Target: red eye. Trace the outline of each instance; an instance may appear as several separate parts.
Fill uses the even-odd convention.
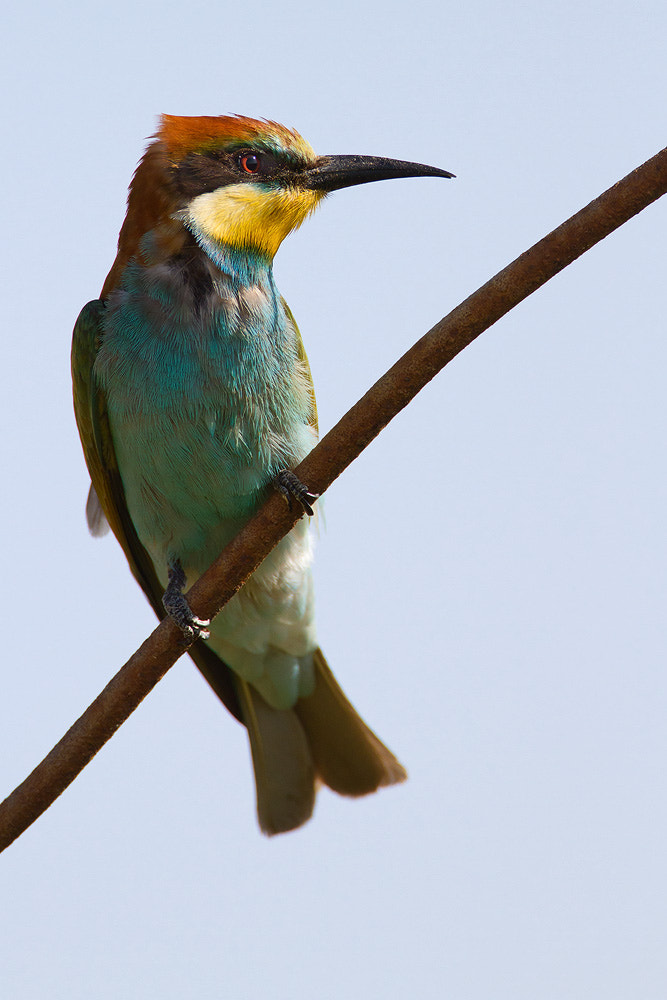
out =
[[[250,174],[255,174],[259,172],[260,166],[260,157],[254,153],[249,153],[241,155],[240,159],[240,165],[243,171]]]

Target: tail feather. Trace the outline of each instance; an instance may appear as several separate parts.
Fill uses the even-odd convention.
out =
[[[396,758],[363,721],[340,688],[321,651],[317,649],[314,655],[316,686],[313,694],[298,701],[294,709],[306,733],[316,771],[321,780],[340,795],[361,796],[375,791],[380,787],[402,782],[408,777],[406,771]]]
[[[237,678],[237,685],[243,718],[248,730],[256,782],[258,818],[261,830],[268,835],[286,832],[304,824],[312,815],[315,799],[315,773],[306,735],[294,711],[274,709],[244,680]]]
[[[341,795],[362,796],[385,786],[403,781],[407,776],[403,767],[359,716],[338,685],[321,651],[314,652],[315,688],[313,694],[299,700],[292,709],[283,710],[272,708],[248,682],[236,676],[236,685],[243,720],[248,729],[256,783],[258,820],[263,832],[269,835],[290,831],[304,824],[313,813],[317,778]]]

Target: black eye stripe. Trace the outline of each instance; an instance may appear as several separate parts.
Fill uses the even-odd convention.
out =
[[[285,185],[298,181],[305,165],[286,155],[282,156],[260,148],[246,146],[227,150],[216,149],[187,154],[178,164],[174,164],[172,175],[179,194],[186,200],[228,184],[234,184],[240,181],[249,183],[265,181]],[[256,161],[258,169],[253,169]],[[242,166],[245,158],[246,167]]]

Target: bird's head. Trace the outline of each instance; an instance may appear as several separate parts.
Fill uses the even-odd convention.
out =
[[[302,223],[329,191],[381,179],[418,176],[453,177],[449,172],[433,167],[381,157],[358,155],[318,156],[300,134],[277,123],[239,116],[189,117],[163,115],[154,142],[149,146],[135,174],[128,199],[128,213],[119,241],[119,254],[104,289],[115,283],[112,279],[137,248],[142,235],[161,226],[164,240],[175,239],[171,223],[179,223],[202,244],[220,245],[272,259],[284,238]]]
[[[299,134],[276,123],[237,116],[187,118],[163,115],[158,135],[167,152],[175,186],[183,202],[178,215],[184,225],[198,237],[241,250],[247,250],[272,258],[285,237],[313,211],[326,192],[309,187],[305,181],[317,158],[312,148]]]

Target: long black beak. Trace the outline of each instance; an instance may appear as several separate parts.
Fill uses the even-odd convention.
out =
[[[451,178],[456,175],[442,169],[421,164],[382,157],[359,155],[343,155],[320,156],[315,165],[305,171],[302,176],[302,182],[308,189],[321,190],[328,192],[360,184],[387,179],[426,176]]]

